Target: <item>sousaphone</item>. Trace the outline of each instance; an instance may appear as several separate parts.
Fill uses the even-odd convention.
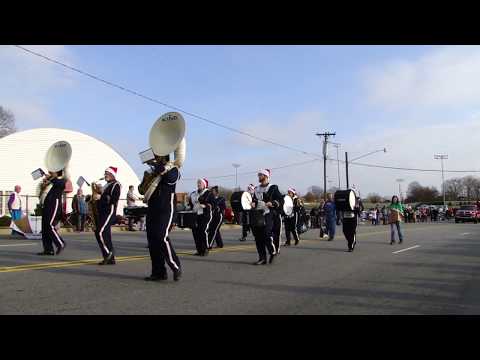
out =
[[[53,172],[57,173],[62,171],[62,177],[68,178],[68,174],[65,173],[67,169],[72,155],[72,148],[70,144],[66,141],[58,141],[51,145],[47,152],[45,156],[45,165],[48,172]],[[32,174],[35,180],[42,176],[46,175],[45,182],[40,183],[40,193],[39,191],[40,203],[42,204],[51,187],[51,183],[47,182],[51,178],[41,169],[36,169]],[[71,187],[71,183],[69,186]]]
[[[179,112],[168,112],[160,117],[153,125],[149,134],[149,145],[152,148],[139,154],[143,162],[151,166],[151,171],[145,171],[143,179],[138,188],[140,194],[144,196],[144,203],[148,203],[149,198],[153,193],[160,182],[162,174],[158,175],[154,174],[153,167],[162,157],[167,157],[174,151],[174,161],[169,160],[165,166],[165,172],[175,167],[180,168],[183,164],[185,160],[186,150],[185,131],[186,127],[184,118]]]

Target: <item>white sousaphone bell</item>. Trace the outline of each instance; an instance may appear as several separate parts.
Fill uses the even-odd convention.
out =
[[[149,134],[149,145],[152,148],[139,154],[143,163],[149,163],[155,159],[155,156],[167,156],[174,151],[174,160],[168,162],[165,167],[167,171],[175,167],[179,168],[184,164],[186,153],[186,148],[185,133],[186,125],[183,116],[177,112],[169,112],[162,115],[153,125]],[[144,195],[144,201],[146,204],[161,180],[161,176],[156,176],[151,173],[145,172],[143,180],[139,187],[140,194]]]
[[[47,151],[44,162],[48,172],[58,172],[64,170],[68,167],[72,154],[72,148],[70,144],[66,141],[58,141],[51,145]],[[35,181],[45,175],[45,172],[40,168],[31,173]],[[42,204],[51,186],[50,183],[47,187],[40,190],[40,202]],[[42,184],[39,185],[42,187]]]

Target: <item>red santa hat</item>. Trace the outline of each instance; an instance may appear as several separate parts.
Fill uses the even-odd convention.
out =
[[[201,179],[197,179],[199,180],[204,184],[205,188],[208,188],[208,180],[205,178],[199,178]]]
[[[116,177],[118,169],[118,168],[111,166],[110,166],[104,171],[109,173],[113,176]]]
[[[271,176],[271,170],[269,169],[262,169],[258,171],[258,174],[261,174],[267,176],[269,179]]]
[[[296,190],[294,188],[290,187],[288,188],[288,192],[292,192],[295,196],[296,194]]]

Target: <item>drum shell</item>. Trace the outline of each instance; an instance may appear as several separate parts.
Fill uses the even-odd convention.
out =
[[[181,228],[188,228],[192,229],[196,227],[197,227],[198,221],[198,216],[195,212],[189,211],[181,211],[176,214],[178,215],[177,216],[176,225]]]
[[[234,212],[242,212],[243,210],[242,204],[241,203],[241,199],[242,195],[244,192],[243,191],[233,192],[230,198],[230,203],[232,208]]]
[[[148,207],[144,206],[131,206],[129,207],[125,207],[123,210],[125,218],[126,217],[142,217],[147,215]]]

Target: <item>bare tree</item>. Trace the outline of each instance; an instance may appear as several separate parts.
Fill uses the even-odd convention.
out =
[[[384,199],[378,194],[376,193],[369,193],[367,196],[366,200],[370,203],[378,203],[383,202]]]
[[[7,109],[0,106],[0,138],[2,138],[6,136],[15,132],[16,132],[16,122],[15,117],[13,113]]]
[[[473,176],[467,176],[462,178],[462,182],[465,190],[465,193],[467,200],[472,200],[475,195],[475,190],[479,185],[479,179]]]
[[[456,201],[463,193],[465,189],[462,178],[454,178],[445,181],[445,189],[446,197],[450,200]]]

